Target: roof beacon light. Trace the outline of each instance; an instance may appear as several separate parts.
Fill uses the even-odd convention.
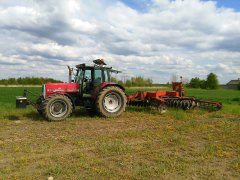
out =
[[[94,64],[95,64],[99,66],[107,65],[104,61],[104,59],[95,59],[97,60],[93,60]]]

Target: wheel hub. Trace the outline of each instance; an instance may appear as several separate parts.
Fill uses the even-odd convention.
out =
[[[121,105],[121,98],[117,93],[113,92],[108,94],[104,97],[104,99],[103,103],[105,110],[107,110],[109,112],[116,112],[120,109]]]
[[[61,117],[65,115],[67,111],[67,104],[63,101],[55,101],[51,104],[50,109],[50,114],[55,117]]]

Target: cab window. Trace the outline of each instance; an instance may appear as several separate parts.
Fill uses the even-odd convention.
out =
[[[85,69],[85,81],[91,81],[91,70],[87,69],[86,71]]]
[[[109,76],[109,72],[106,70],[104,70],[104,77],[105,77],[104,81],[106,82],[110,82]]]
[[[87,69],[86,68],[85,73],[82,86],[83,92],[83,93],[88,94],[89,94],[92,88],[92,71],[91,69]]]
[[[102,70],[100,69],[95,69],[95,73],[94,86],[98,86],[103,82],[102,75]]]
[[[81,81],[83,77],[83,72],[84,71],[80,70],[76,73],[78,74],[75,76],[75,82],[81,84]]]

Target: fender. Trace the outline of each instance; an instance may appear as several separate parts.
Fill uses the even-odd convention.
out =
[[[125,92],[125,88],[122,86],[116,83],[110,82],[105,82],[101,83],[98,87],[96,87],[93,93],[94,100],[97,96],[102,90],[103,89],[110,86],[114,86],[118,87],[124,91],[122,92]]]
[[[55,93],[48,96],[49,97],[53,96],[51,95],[56,95],[57,94],[66,96],[71,100],[73,107],[73,109],[75,109],[75,105],[76,106],[73,98],[70,94],[63,92],[55,92]]]
[[[73,106],[73,109],[75,109],[75,103],[73,98],[70,94],[64,93],[66,94],[62,94],[68,97],[71,101]]]

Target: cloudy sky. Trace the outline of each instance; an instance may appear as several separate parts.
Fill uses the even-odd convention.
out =
[[[80,0],[0,0],[0,78],[35,76],[50,77],[67,81],[67,65],[74,65],[85,62],[90,63],[93,58],[104,58],[109,65],[123,71],[124,76],[142,76],[151,78],[157,83],[164,83],[170,81],[173,74],[190,79],[194,77],[206,78],[208,73],[213,72],[217,74],[221,83],[225,83],[232,79],[240,78],[240,0],[221,0],[217,1],[197,0],[95,0],[88,1]]]

